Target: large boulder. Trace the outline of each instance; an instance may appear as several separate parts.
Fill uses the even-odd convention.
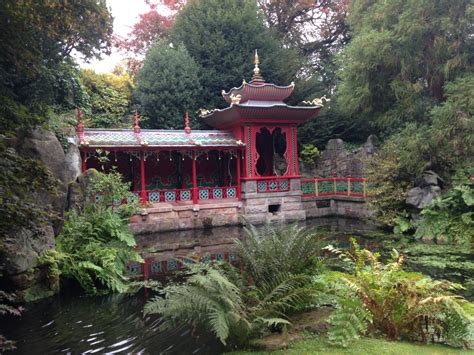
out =
[[[54,238],[60,232],[63,222],[62,218],[67,205],[68,186],[71,179],[75,179],[76,167],[70,167],[63,148],[55,135],[52,132],[39,128],[5,140],[7,146],[14,149],[17,154],[36,160],[45,165],[57,180],[57,188],[54,193],[46,186],[38,188],[29,199],[35,201],[40,208],[51,211],[56,217],[43,224],[33,226],[29,228],[19,227],[12,223],[9,231],[1,237],[0,273],[2,277],[2,283],[20,295],[28,294],[27,290],[47,282],[44,278],[46,273],[39,271],[38,257],[43,251],[54,248]],[[19,196],[21,200],[27,196]]]
[[[407,196],[405,203],[408,205],[417,209],[422,209],[426,207],[431,203],[433,199],[441,194],[441,189],[444,184],[444,180],[440,177],[435,172],[431,171],[425,171],[415,182],[417,186],[413,188],[408,191]]]

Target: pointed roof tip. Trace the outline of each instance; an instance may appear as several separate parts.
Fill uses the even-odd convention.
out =
[[[258,51],[259,50],[255,49],[255,53],[254,60],[255,67],[254,67],[252,79],[250,83],[258,84],[262,84],[265,83],[265,82],[262,75],[261,75],[259,66],[260,62],[260,60],[258,55]]]
[[[191,128],[189,126],[189,116],[188,111],[186,111],[185,118],[185,126],[184,130],[186,134],[190,134],[191,132]]]

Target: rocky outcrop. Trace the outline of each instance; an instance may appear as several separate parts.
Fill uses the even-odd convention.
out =
[[[69,186],[69,190],[67,200],[67,209],[69,210],[74,209],[78,211],[82,210],[87,197],[87,192],[94,176],[99,173],[94,169],[88,169],[83,173],[79,175],[75,181],[70,182]]]
[[[429,205],[435,197],[440,196],[442,188],[444,184],[444,180],[440,177],[435,172],[431,171],[425,171],[420,178],[415,181],[416,186],[408,191],[406,200],[406,204],[417,209],[422,209]]]
[[[57,191],[53,192],[46,188],[40,188],[35,191],[32,200],[36,202],[38,206],[55,214],[59,218],[54,218],[44,224],[30,228],[18,227],[12,222],[11,228],[6,235],[2,236],[1,245],[0,271],[2,275],[2,283],[5,287],[15,290],[20,300],[37,298],[41,296],[38,291],[45,282],[45,272],[38,266],[38,256],[44,251],[54,247],[54,238],[62,228],[62,217],[67,205],[68,186],[70,181],[76,179],[77,168],[67,163],[63,148],[54,134],[43,129],[36,129],[25,134],[7,140],[4,142],[18,154],[41,162],[49,169],[58,182]]]
[[[351,152],[346,147],[342,139],[332,139],[328,141],[326,148],[322,153],[314,169],[302,169],[304,175],[308,177],[316,176],[323,177],[332,177],[335,172],[338,177],[363,177],[364,162],[376,153],[379,145],[379,141],[377,137],[371,134],[363,146]]]

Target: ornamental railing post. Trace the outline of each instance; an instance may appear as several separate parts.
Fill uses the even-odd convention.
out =
[[[363,183],[363,197],[367,197],[366,184],[366,179],[364,178],[362,179]]]
[[[318,181],[318,177],[314,177],[315,189],[315,195],[318,196],[319,196],[319,190]]]
[[[193,191],[192,189],[193,204],[198,204],[199,198],[197,184],[197,170],[196,161],[197,157],[195,152],[193,152],[192,161],[192,175]]]
[[[142,205],[145,206],[147,202],[146,190],[145,167],[145,153],[142,151],[140,155],[140,165],[141,185],[141,197]]]
[[[237,164],[236,168],[237,180],[237,199],[240,200],[241,198],[241,163],[240,154],[242,153],[237,152],[236,164]]]
[[[335,196],[337,193],[336,178],[336,171],[334,171],[333,174],[333,192]]]
[[[349,176],[347,180],[347,195],[350,196],[351,194],[351,176]]]

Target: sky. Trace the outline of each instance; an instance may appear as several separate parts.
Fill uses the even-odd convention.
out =
[[[125,37],[131,30],[133,24],[137,22],[139,14],[142,14],[150,10],[144,0],[107,0],[107,4],[111,9],[112,15],[114,19],[113,27],[114,29],[114,34]],[[76,58],[79,64],[83,68],[89,68],[101,73],[113,71],[114,67],[119,63],[123,57],[123,54],[118,52],[114,47],[110,56],[102,55],[102,60],[93,60],[89,63],[83,62],[80,58]]]

